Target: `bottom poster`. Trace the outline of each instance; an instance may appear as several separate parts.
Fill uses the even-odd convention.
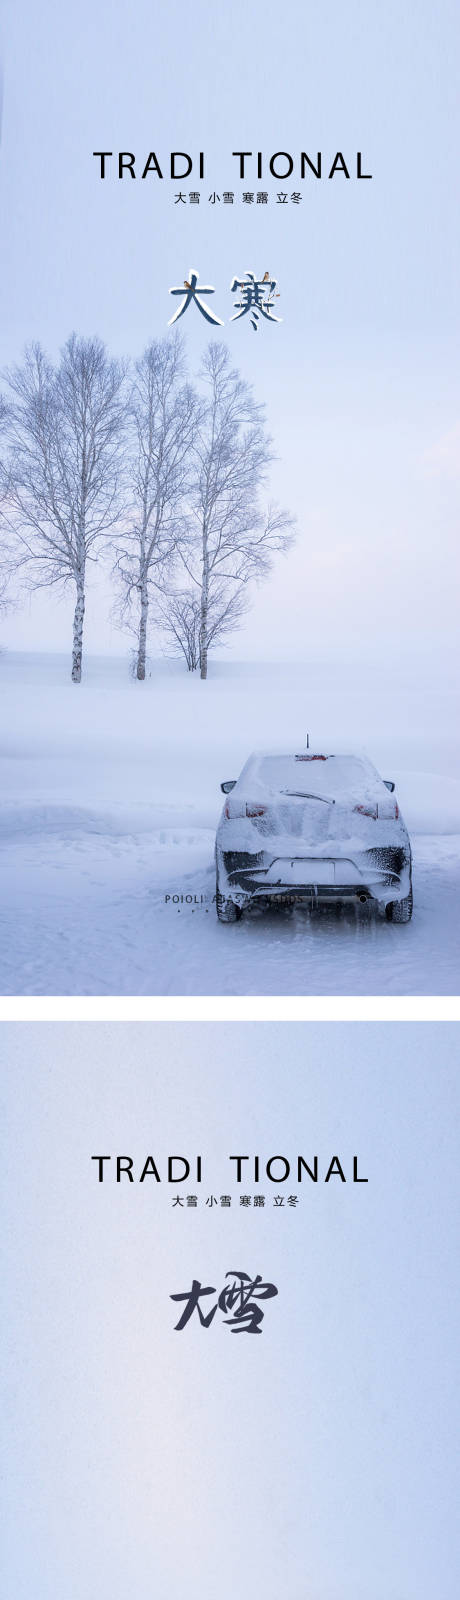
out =
[[[239,1595],[290,1600],[452,1600],[459,1592],[456,1452],[458,1285],[455,1214],[458,1197],[459,1075],[455,1060],[458,1025],[395,1023],[15,1024],[2,1026],[3,1140],[2,1173],[7,1309],[2,1340],[4,1373],[2,1594],[12,1600],[124,1600],[127,1595],[173,1600],[235,1600]]]

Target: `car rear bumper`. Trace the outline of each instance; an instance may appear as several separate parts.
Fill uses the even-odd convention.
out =
[[[289,903],[322,901],[327,902],[358,902],[375,901],[382,905],[405,898],[410,893],[411,877],[411,852],[402,846],[376,847],[349,858],[333,856],[269,856],[266,851],[252,857],[242,852],[222,852],[219,879],[222,893],[242,907],[256,901]]]

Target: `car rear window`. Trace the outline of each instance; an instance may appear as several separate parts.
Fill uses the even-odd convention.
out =
[[[255,781],[274,793],[281,794],[288,792],[315,794],[345,801],[360,801],[380,787],[381,781],[375,769],[363,758],[344,755],[329,755],[305,752],[299,752],[292,755],[268,755],[254,756],[248,765],[246,782]]]

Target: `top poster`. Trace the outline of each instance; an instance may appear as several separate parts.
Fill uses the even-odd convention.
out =
[[[117,0],[31,6],[5,6],[2,35],[1,218],[1,532],[2,994],[32,995],[423,995],[456,993],[459,967],[460,777],[455,693],[459,482],[457,100],[458,17],[451,1],[320,8],[285,4],[194,10],[177,0],[162,10],[139,1],[132,15]]]

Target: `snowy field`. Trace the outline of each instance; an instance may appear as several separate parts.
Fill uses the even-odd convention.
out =
[[[459,724],[458,701],[451,685],[416,683],[416,668],[367,670],[354,666],[214,664],[207,685],[188,675],[179,663],[158,662],[144,686],[130,681],[127,660],[88,658],[81,687],[71,685],[67,658],[3,653],[0,657],[1,719],[0,729],[2,890],[0,920],[0,989],[3,994],[216,994],[237,995],[456,994],[460,967],[460,756],[455,731]],[[273,912],[226,927],[217,923],[214,905],[214,833],[222,802],[220,780],[236,777],[251,747],[303,748],[307,728],[315,746],[366,751],[384,777],[394,779],[413,845],[415,911],[410,926],[393,926],[364,912],[299,909],[287,920]]]

